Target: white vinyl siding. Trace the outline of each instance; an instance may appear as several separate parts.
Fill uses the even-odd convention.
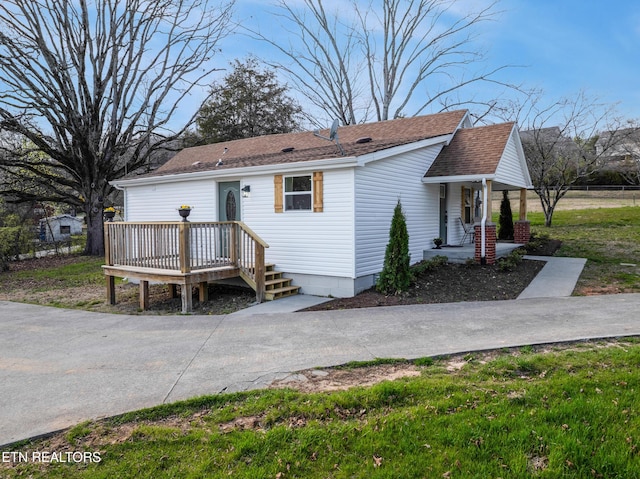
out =
[[[382,268],[386,246],[389,239],[389,230],[395,206],[399,198],[406,218],[409,235],[409,246],[412,263],[421,260],[423,250],[432,247],[432,239],[438,236],[439,222],[439,185],[424,185],[421,180],[440,150],[442,146],[433,146],[421,150],[369,163],[365,167],[356,169],[355,188],[355,212],[356,234],[355,242],[356,260],[356,277],[379,273]]]
[[[267,261],[276,264],[277,269],[290,273],[335,276],[353,278],[354,271],[353,260],[353,171],[350,167],[344,169],[328,170],[323,172],[323,212],[315,212],[308,210],[291,210],[278,214],[274,210],[274,175],[264,175],[245,178],[245,182],[251,185],[251,195],[243,201],[243,220],[262,238],[270,245],[265,254]],[[313,175],[313,171],[306,173],[296,173],[295,176]],[[287,172],[283,171],[282,176],[287,177]]]
[[[156,185],[131,186],[127,188],[125,197],[126,205],[126,221],[181,221],[178,210],[181,205],[189,205],[193,208],[189,217],[189,221],[217,221],[217,190],[215,180],[198,180],[196,181],[185,181],[170,183],[160,183]]]
[[[525,179],[523,168],[526,168],[526,164],[522,166],[517,150],[516,140],[514,136],[517,132],[511,134],[507,143],[500,162],[496,171],[495,177],[495,181],[506,184],[524,188],[528,186],[526,177]]]

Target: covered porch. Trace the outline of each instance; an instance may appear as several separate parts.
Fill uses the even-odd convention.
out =
[[[103,269],[107,279],[107,299],[110,304],[115,304],[115,277],[130,278],[139,280],[140,307],[143,311],[149,307],[149,282],[167,283],[175,297],[177,285],[181,287],[182,313],[189,313],[192,309],[191,288],[198,285],[200,301],[207,301],[207,282],[236,277],[240,277],[256,291],[256,300],[261,303],[265,298],[266,277],[265,250],[268,246],[262,239],[243,223],[238,221],[220,222],[109,222],[105,223],[105,263]]]

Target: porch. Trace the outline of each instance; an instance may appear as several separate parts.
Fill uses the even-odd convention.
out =
[[[444,245],[439,249],[429,249],[423,251],[423,260],[429,260],[436,256],[446,256],[451,263],[465,263],[468,261],[475,261],[476,249],[475,243],[467,243],[469,244],[457,245]],[[495,259],[508,256],[513,250],[523,246],[522,244],[511,243],[495,242]]]
[[[260,302],[297,291],[296,287],[290,286],[285,279],[278,281],[279,274],[265,263],[265,250],[269,245],[243,223],[238,221],[220,222],[121,222],[105,223],[105,263],[103,269],[107,279],[107,299],[110,304],[115,304],[115,277],[124,277],[139,280],[141,310],[147,309],[149,301],[149,281],[168,284],[173,295],[176,296],[176,285],[181,287],[182,313],[190,312],[193,306],[191,292],[193,286],[198,286],[200,301],[207,301],[207,282],[237,277],[241,278],[256,291],[256,300]],[[271,291],[267,298],[267,287]],[[267,281],[268,274],[272,277]]]

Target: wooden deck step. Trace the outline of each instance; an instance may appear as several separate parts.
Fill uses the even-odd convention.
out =
[[[265,300],[274,300],[285,297],[290,296],[297,294],[300,288],[299,286],[285,286],[277,289],[267,290],[265,294]]]
[[[275,264],[267,264],[265,267],[265,300],[273,300],[292,295],[298,294],[300,287],[291,285],[292,279],[283,277],[283,271],[275,271]]]

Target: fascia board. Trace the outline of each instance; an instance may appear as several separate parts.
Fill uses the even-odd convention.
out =
[[[495,175],[491,175],[468,175],[450,176],[428,177],[422,177],[422,182],[426,184],[450,183],[463,182],[482,181],[483,178],[487,180],[495,180]]]

